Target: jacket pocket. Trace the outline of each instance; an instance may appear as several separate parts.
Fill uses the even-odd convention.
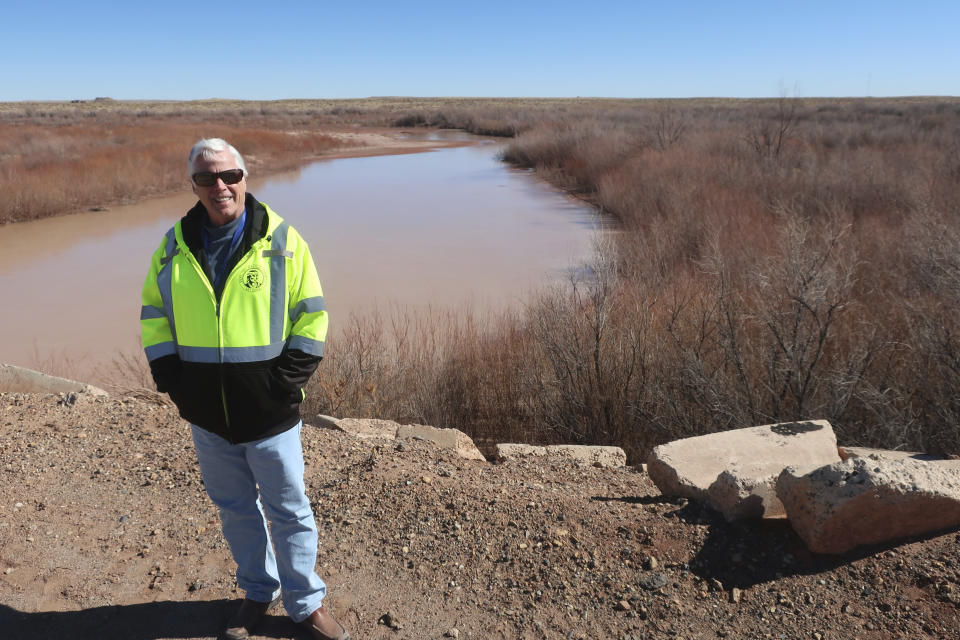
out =
[[[214,432],[222,432],[225,424],[219,377],[216,364],[184,363],[179,375],[173,382],[168,392],[182,417],[193,424]]]
[[[275,368],[271,366],[270,371],[271,386],[274,396],[284,402],[295,403],[300,403],[302,399],[301,389],[285,381],[281,376],[277,375]]]
[[[299,392],[294,395],[280,385],[272,373],[272,362],[258,362],[224,365],[225,390],[231,428],[246,434],[253,434],[261,430],[267,430],[283,421],[298,410]]]

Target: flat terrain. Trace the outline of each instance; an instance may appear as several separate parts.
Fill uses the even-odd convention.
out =
[[[521,638],[955,638],[960,636],[960,563],[957,558],[958,533],[835,557],[812,556],[784,522],[729,525],[698,505],[664,501],[646,475],[634,469],[611,471],[552,462],[494,464],[463,460],[424,441],[360,441],[338,432],[308,426],[304,431],[308,489],[321,530],[320,572],[331,588],[326,602],[358,639]],[[0,393],[0,631],[2,638],[215,638],[239,597],[216,512],[203,491],[187,428],[170,409],[133,399]],[[280,610],[260,628],[258,638],[301,638]]]

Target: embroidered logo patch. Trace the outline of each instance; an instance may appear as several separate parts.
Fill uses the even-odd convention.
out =
[[[252,267],[243,273],[242,284],[245,289],[249,291],[256,291],[260,289],[264,282],[264,276],[262,271],[257,267]]]

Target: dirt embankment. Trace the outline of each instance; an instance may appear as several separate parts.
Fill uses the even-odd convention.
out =
[[[327,159],[384,155],[393,155],[409,153],[419,153],[433,149],[463,146],[474,143],[464,139],[431,139],[422,133],[414,135],[409,131],[401,129],[374,129],[363,132],[353,132],[331,131],[327,133],[341,143],[341,147],[323,154],[322,158]]]
[[[634,469],[610,471],[549,461],[499,464],[463,460],[424,441],[360,441],[333,431],[308,426],[304,431],[308,490],[321,529],[320,572],[331,587],[327,603],[358,638],[436,639],[441,638],[954,638],[960,636],[960,567],[956,533],[839,557],[812,556],[785,523],[726,524],[699,505],[666,502],[645,475]],[[170,409],[128,398],[0,393],[0,635],[4,638],[215,638],[239,596],[216,511],[204,494],[186,426]],[[258,632],[260,638],[300,637],[280,610]]]

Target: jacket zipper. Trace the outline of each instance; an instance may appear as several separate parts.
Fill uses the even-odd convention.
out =
[[[220,383],[220,393],[226,429],[232,435],[228,408],[225,391],[225,385],[223,369],[223,335],[221,319],[221,301],[219,298],[216,302],[216,311],[218,334],[218,359],[219,361],[218,372]],[[230,440],[233,444],[234,440],[231,436]],[[224,288],[227,286],[225,281]]]
[[[223,295],[226,290],[226,284],[229,279],[230,273],[227,274],[224,284],[224,288],[219,299],[217,298],[216,293],[206,274],[197,261],[189,249],[185,250],[181,249],[192,263],[194,268],[207,283],[209,287],[209,292],[214,303],[215,307],[215,314],[217,319],[218,365],[218,373],[221,401],[225,425],[228,435],[231,431],[230,419],[227,405],[223,367],[223,336],[221,312],[221,303]],[[231,437],[227,439],[232,443],[236,443],[235,439]]]
[[[223,353],[224,355],[222,320],[221,314],[222,302],[227,292],[227,289],[232,275],[251,252],[256,250],[259,241],[254,243],[246,253],[239,257],[225,277],[220,297],[216,299],[216,311],[218,335],[218,358],[220,366],[218,367],[220,383],[221,398],[226,427],[228,432],[232,434],[225,390],[225,385],[223,369]],[[211,291],[215,297],[216,294],[211,285]],[[231,436],[230,441],[234,443],[236,442]]]
[[[209,285],[209,290],[215,304],[218,336],[218,374],[220,382],[220,392],[224,418],[227,431],[231,433],[231,428],[226,396],[223,369],[223,336],[221,310],[222,300],[226,293],[232,274],[251,252],[258,251],[262,240],[257,240],[244,255],[240,256],[226,275],[220,297],[218,298],[212,284],[192,253],[188,248],[184,253],[189,257],[197,271]],[[236,441],[231,437],[229,441],[236,444]]]

